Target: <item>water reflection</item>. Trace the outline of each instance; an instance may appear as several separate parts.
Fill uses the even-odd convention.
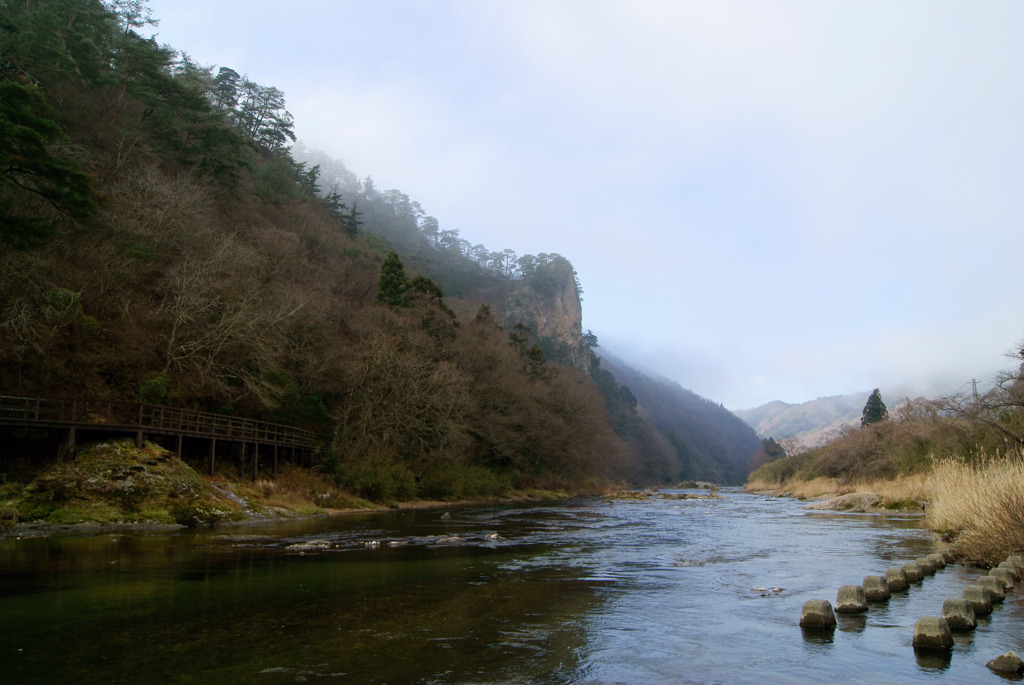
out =
[[[867,625],[867,617],[863,614],[839,614],[837,617],[837,626],[840,631],[847,632],[863,632]]]
[[[801,627],[802,634],[805,641],[809,645],[829,645],[833,644],[835,636],[835,627],[821,628]],[[815,649],[811,651],[816,654],[820,654],[821,650]]]
[[[952,661],[952,652],[948,650],[934,650],[914,648],[915,658],[919,667],[925,671],[944,671],[948,669]]]

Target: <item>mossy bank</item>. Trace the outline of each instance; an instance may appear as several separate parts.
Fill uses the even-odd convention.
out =
[[[0,486],[0,522],[8,533],[25,524],[156,524],[190,526],[251,519],[293,517],[323,514],[330,508],[373,507],[371,503],[340,493],[329,480],[307,470],[292,468],[284,470],[276,480],[240,482],[218,477],[205,478],[170,451],[148,441],[138,449],[130,438],[92,444],[81,449],[73,460],[47,465],[28,483],[8,482]]]
[[[114,529],[157,530],[206,525],[225,525],[281,519],[315,517],[371,510],[432,508],[503,503],[563,501],[579,495],[565,490],[512,490],[484,498],[413,499],[372,501],[351,494],[338,485],[335,479],[315,469],[284,465],[274,479],[236,480],[220,472],[214,477],[203,476],[169,450],[148,441],[139,449],[130,438],[85,445],[72,460],[46,465],[34,477],[0,483],[0,536],[34,536],[56,534],[90,534]]]

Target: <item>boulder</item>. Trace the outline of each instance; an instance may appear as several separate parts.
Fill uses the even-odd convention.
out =
[[[1022,574],[1022,567],[1013,562],[1007,561],[1002,561],[996,568],[1005,570],[1012,574],[1015,582],[1021,580]]]
[[[934,559],[931,559],[927,557],[920,557],[914,561],[921,567],[923,574],[928,575],[933,575],[937,571],[938,567]]]
[[[971,603],[967,600],[962,598],[952,598],[947,600],[943,603],[942,616],[946,621],[951,631],[958,632],[973,630],[976,628],[977,624],[976,616]]]
[[[838,613],[857,613],[866,611],[868,608],[864,588],[858,585],[843,585],[838,589],[835,611]]]
[[[989,669],[1001,674],[1024,674],[1024,661],[1015,653],[1011,651],[993,659],[986,664]]]
[[[918,563],[914,562],[908,562],[910,563],[903,564],[901,568],[904,572],[909,583],[917,583],[922,581],[924,576],[924,572]]]
[[[908,589],[909,585],[906,573],[900,568],[892,568],[885,571],[885,576],[890,592],[904,591]]]
[[[1010,570],[1006,568],[998,568],[991,569],[988,575],[996,578],[1002,582],[1005,591],[1013,589],[1016,581],[1015,574]]]
[[[802,609],[800,621],[800,626],[807,628],[827,628],[836,626],[836,618],[831,605],[827,600],[819,599],[812,599],[805,602]]]
[[[885,576],[869,575],[864,578],[862,586],[867,600],[876,602],[889,600],[891,596],[890,589]]]
[[[971,604],[976,616],[990,614],[992,610],[992,601],[990,592],[986,589],[979,585],[968,585],[962,592],[962,598],[966,600]]]
[[[956,557],[950,547],[943,547],[938,553],[942,555],[947,565],[953,563]]]
[[[939,553],[934,553],[927,555],[926,559],[932,560],[935,564],[937,569],[941,569],[945,567],[947,563],[944,556]]]
[[[943,617],[921,617],[915,624],[913,639],[913,647],[923,649],[946,650],[952,649],[953,641],[949,625]]]
[[[1004,601],[1005,597],[1005,588],[1001,580],[990,575],[986,575],[977,579],[977,584],[989,591],[991,596],[992,603],[1000,603]]]

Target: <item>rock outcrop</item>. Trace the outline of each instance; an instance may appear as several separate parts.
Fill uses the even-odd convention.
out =
[[[505,327],[510,330],[518,323],[526,325],[539,340],[546,356],[561,360],[583,369],[589,368],[589,356],[583,343],[582,322],[582,307],[574,269],[569,261],[563,257],[555,256],[549,260],[538,264],[530,275],[517,282],[506,297],[502,307]]]

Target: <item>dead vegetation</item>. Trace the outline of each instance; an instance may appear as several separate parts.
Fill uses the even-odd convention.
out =
[[[1024,550],[1024,453],[1018,451],[1010,455],[981,457],[969,462],[963,459],[950,459],[937,463],[928,478],[928,488],[931,496],[928,516],[931,527],[956,543],[956,550],[969,560],[993,566],[1013,552]]]

